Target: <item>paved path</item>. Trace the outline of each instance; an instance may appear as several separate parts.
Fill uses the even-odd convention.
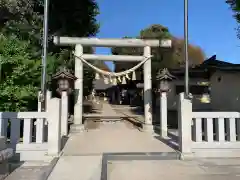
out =
[[[93,130],[87,131],[77,134],[70,134],[69,138],[63,150],[62,156],[55,167],[48,180],[80,180],[99,179],[102,175],[104,167],[103,160],[104,161],[106,154],[119,153],[128,154],[132,154],[129,156],[124,156],[130,159],[132,155],[136,158],[133,154],[140,153],[148,154],[151,153],[157,153],[162,152],[166,153],[170,152],[176,154],[174,150],[163,143],[153,136],[153,134],[145,132],[142,132],[135,128],[132,124],[125,122],[117,122],[111,123],[101,124],[98,128]],[[108,104],[103,102],[102,110],[102,114],[105,115],[105,114],[109,116],[115,115],[118,113]],[[137,156],[141,158],[142,155]],[[105,174],[107,171],[105,168]]]
[[[187,161],[174,160],[162,161],[125,161],[109,162],[108,169],[108,180],[123,180],[127,179],[138,180],[157,180],[161,179],[168,180],[177,180],[175,179],[184,180],[236,180],[240,179],[240,159],[211,159],[209,160],[205,159],[201,159],[203,160]]]
[[[106,102],[102,102],[102,111],[101,116],[111,117],[112,115],[112,117],[117,116],[120,114],[118,113],[112,108],[110,104]],[[120,120],[120,118],[114,118],[114,120]],[[104,120],[104,118],[101,119]]]
[[[7,176],[5,180],[40,180],[45,176],[43,176],[47,169],[50,164],[47,162],[38,162],[34,161],[36,162],[26,162],[19,166],[15,164],[11,165],[12,169],[13,168],[15,169],[9,174],[11,175]]]
[[[157,152],[174,152],[174,150],[167,146],[157,139],[150,134],[143,132],[141,132],[133,127],[131,124],[120,122],[115,123],[102,125],[99,129],[70,135],[69,139],[63,151],[63,155],[58,162],[50,176],[48,180],[65,180],[69,179],[74,180],[83,180],[98,179],[101,177],[102,167],[103,154],[118,153],[133,153],[142,152],[146,153]]]
[[[94,130],[77,134],[72,134],[69,139],[63,151],[64,155],[76,155],[97,154],[118,152],[173,152],[175,151],[157,139],[151,134],[146,132],[142,132],[135,128],[130,123],[122,122],[117,122],[113,123],[105,124],[101,125],[99,129]]]

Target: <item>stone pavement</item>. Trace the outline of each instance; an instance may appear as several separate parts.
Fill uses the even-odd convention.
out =
[[[128,124],[119,122],[121,123],[105,124],[97,130],[71,135],[64,149],[62,156],[58,162],[48,180],[80,180],[126,180],[130,179],[135,180],[159,180],[160,178],[164,178],[164,180],[173,180],[177,179],[188,180],[240,180],[240,159],[198,159],[190,161],[183,161],[177,160],[177,156],[173,157],[169,159],[162,156],[157,156],[161,153],[166,155],[169,153],[175,153],[175,151],[156,139],[151,135],[133,128]]]
[[[157,180],[161,179],[168,180],[176,180],[174,179],[188,180],[236,180],[240,179],[240,159],[209,159],[211,160],[201,159],[203,160],[185,161],[176,160],[158,161],[125,161],[109,162],[108,165],[108,176],[107,176],[109,180],[123,180],[127,179],[146,180]]]
[[[103,118],[100,119],[105,120],[104,118],[104,116],[109,117],[114,116],[118,116],[118,113],[112,108],[110,104],[105,101],[100,102],[102,103],[102,109],[101,116],[103,116]],[[120,118],[113,118],[115,119],[110,119],[113,120],[120,120]]]
[[[113,110],[114,110],[119,114],[121,114],[127,117],[131,117],[130,118],[134,116],[134,120],[135,119],[141,122],[144,122],[144,113],[137,107],[131,107],[127,105],[114,105],[112,106]],[[153,113],[153,119],[155,115]]]
[[[43,176],[47,169],[50,163],[48,162],[26,162],[20,165],[13,164],[11,165],[11,169],[13,168],[14,170],[7,176],[5,180],[42,180]]]
[[[84,155],[89,154],[89,155],[106,153],[133,152],[174,152],[174,150],[160,141],[158,139],[154,138],[152,134],[146,132],[142,132],[135,128],[129,123],[123,122],[112,123],[102,124],[98,129],[86,132],[75,134],[70,135],[69,139],[63,151],[63,155]]]
[[[78,134],[71,134],[68,141],[65,146],[62,156],[55,167],[48,180],[66,180],[68,179],[75,180],[82,179],[80,180],[98,179],[101,177],[102,171],[102,163],[104,154],[125,153],[149,153],[168,152],[175,153],[175,151],[151,135],[145,132],[141,132],[135,128],[130,124],[122,122],[118,122],[114,123],[110,123],[102,125],[99,129],[94,130],[90,131],[86,131]]]

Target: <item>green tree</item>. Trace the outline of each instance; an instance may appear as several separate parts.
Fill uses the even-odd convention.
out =
[[[26,41],[19,41],[16,36],[9,37],[3,36],[5,35],[0,35],[0,68],[1,66],[0,73],[0,90],[1,88],[0,95],[0,111],[13,111],[17,110],[18,111],[22,110],[31,109],[34,100],[36,100],[37,92],[38,88],[37,88],[39,76],[41,71],[40,70],[40,65],[41,61],[34,59],[32,59],[30,53],[29,55],[28,50],[30,43]]]
[[[67,2],[63,0],[51,0],[49,7],[49,37],[51,37],[54,35],[65,36],[76,36],[80,37],[93,36],[98,32],[99,26],[97,23],[95,18],[98,13],[98,7],[94,0],[71,0]],[[0,0],[0,10],[1,14],[0,19],[0,25],[1,31],[5,34],[15,34],[19,38],[25,40],[30,40],[31,44],[37,46],[37,50],[35,54],[41,56],[41,50],[43,25],[44,5],[44,0]],[[49,47],[49,52],[58,52],[62,49],[66,49],[66,47],[62,48],[53,45],[50,38]]]
[[[227,0],[226,3],[228,3],[232,9],[234,13],[234,17],[237,21],[239,25],[240,22],[240,0]],[[238,38],[240,38],[240,26],[238,26],[237,31]]]
[[[43,26],[44,0],[0,0],[0,31],[1,37],[0,50],[1,48],[0,57],[1,57],[0,61],[1,79],[0,84],[1,88],[0,97],[0,110],[16,110],[31,109],[32,105],[27,105],[27,102],[34,101],[36,102],[37,95],[36,91],[40,88],[41,70],[42,38]],[[51,0],[49,8],[49,51],[47,71],[49,81],[51,76],[61,65],[65,65],[72,70],[74,70],[73,62],[74,58],[71,54],[73,47],[60,47],[53,45],[51,38],[53,35],[68,36],[80,36],[78,37],[94,36],[98,31],[99,26],[97,23],[95,18],[98,13],[98,8],[96,2],[93,0],[71,0],[67,3],[63,0]],[[84,67],[84,83],[84,89],[87,93],[91,87],[91,83],[94,75],[92,71]],[[92,52],[92,48],[87,48],[83,51],[90,53]]]

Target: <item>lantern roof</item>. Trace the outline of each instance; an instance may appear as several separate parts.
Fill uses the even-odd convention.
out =
[[[66,79],[75,80],[78,78],[74,76],[70,71],[70,70],[65,67],[61,67],[59,71],[54,75],[53,74],[52,79]]]
[[[168,70],[169,69],[165,68],[161,70],[159,70],[158,74],[157,72],[156,80],[160,81],[161,80],[171,80],[177,78],[171,74]]]

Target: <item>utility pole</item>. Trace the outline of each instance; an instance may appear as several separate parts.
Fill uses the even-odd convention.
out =
[[[41,97],[38,98],[40,98],[42,103],[45,101],[45,97],[46,83],[46,66],[47,56],[48,50],[47,52],[48,44],[48,16],[49,4],[49,0],[44,0],[44,14],[43,31],[43,44],[42,61],[42,70],[41,87]],[[43,105],[42,107],[44,107]]]
[[[188,0],[184,0],[184,50],[185,66],[185,96],[188,97],[189,95],[189,65],[188,48]]]

